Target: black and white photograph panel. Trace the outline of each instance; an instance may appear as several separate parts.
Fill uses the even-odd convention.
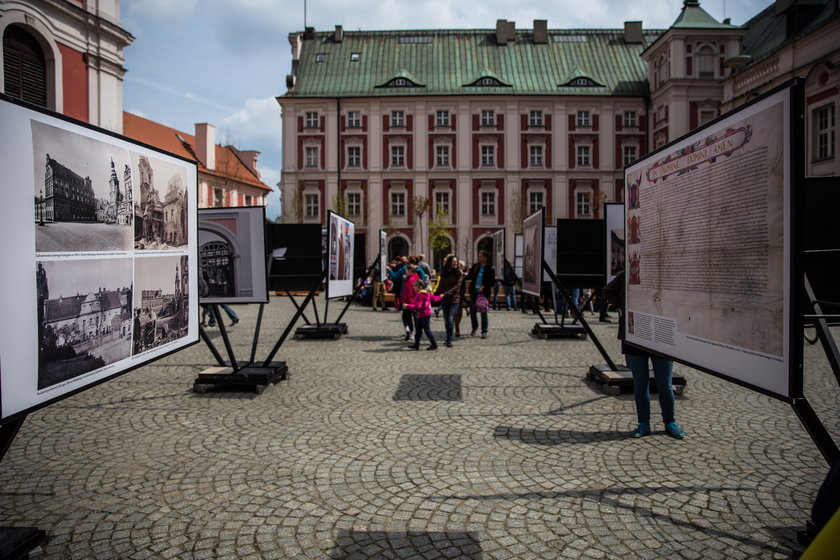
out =
[[[134,211],[134,248],[140,250],[166,250],[186,246],[188,242],[188,204],[186,171],[184,167],[132,151],[130,155],[135,190]]]
[[[245,207],[241,208],[214,208],[200,209],[198,213],[198,231],[200,264],[199,295],[201,303],[268,303],[267,287],[264,207]]]
[[[36,251],[40,253],[126,251],[132,248],[134,209],[132,189],[133,178],[128,150],[32,119],[31,124],[34,163],[34,185],[36,236]]]
[[[36,264],[36,276],[38,303],[39,347],[38,390],[47,388],[130,357],[132,341],[132,306],[134,290],[132,284],[132,258],[115,258],[117,259],[41,261]]]
[[[134,303],[133,330],[133,351],[135,355],[171,342],[187,336],[189,315],[187,256],[174,256],[135,258],[135,279],[137,296]]]
[[[522,291],[531,295],[540,296],[541,289],[544,231],[544,208],[526,218],[523,223],[523,274]]]

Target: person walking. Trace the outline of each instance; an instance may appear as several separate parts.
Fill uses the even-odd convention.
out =
[[[625,344],[625,331],[624,322],[619,318],[618,336],[622,344],[622,351],[633,375],[634,387],[634,397],[637,415],[638,425],[630,435],[636,439],[651,434],[650,419],[649,362],[652,363],[662,417],[667,435],[677,439],[683,439],[685,434],[675,419],[675,398],[672,386],[673,361]],[[619,309],[620,314],[624,313],[625,293],[625,274],[622,270],[602,291],[604,297]]]
[[[388,272],[390,281],[391,279],[394,298],[394,311],[399,311],[401,308],[401,295],[405,279],[407,261],[406,257],[399,257],[390,268]]]
[[[488,252],[483,250],[478,252],[478,262],[473,264],[466,279],[471,282],[470,314],[472,330],[470,336],[475,336],[479,326],[479,319],[477,315],[481,315],[481,338],[487,338],[489,324],[487,314],[492,287],[495,282],[495,270],[489,263]]]
[[[236,325],[239,321],[238,315],[234,311],[228,304],[218,304],[224,310],[231,320],[230,326]],[[203,307],[207,310],[209,319],[207,326],[211,328],[216,326],[216,314],[214,313],[214,309],[212,305],[206,305]]]
[[[371,302],[373,311],[377,311],[380,306],[384,312],[385,308],[385,286],[381,279],[381,267],[386,265],[378,261],[372,272],[371,278],[372,284],[372,300]]]
[[[406,268],[406,275],[401,296],[401,300],[403,304],[402,311],[402,320],[405,331],[405,341],[410,340],[415,328],[415,313],[412,309],[406,308],[405,304],[414,301],[415,291],[415,283],[418,279],[425,287],[425,282],[422,278],[415,264],[409,263]]]
[[[459,259],[458,265],[462,273],[462,280],[459,292],[459,299],[460,303],[455,318],[455,337],[461,337],[460,326],[464,312],[465,307],[467,304],[466,294],[468,285],[467,283],[466,274],[468,269],[466,263]]]
[[[506,258],[503,265],[503,277],[502,281],[503,289],[506,305],[508,310],[517,310],[515,287],[518,281],[518,278],[513,268]]]
[[[408,348],[415,350],[419,350],[420,341],[424,332],[431,343],[425,350],[437,350],[438,346],[430,325],[432,312],[431,303],[442,300],[440,296],[434,295],[427,289],[425,281],[419,278],[419,275],[415,275],[415,279],[413,283],[414,294],[413,300],[404,302],[404,309],[407,309],[415,313],[415,341],[413,345]]]
[[[445,258],[442,270],[439,276],[439,282],[434,293],[442,298],[441,310],[443,311],[446,334],[446,338],[444,344],[447,347],[452,347],[453,336],[455,331],[455,318],[460,306],[462,289],[464,278],[464,274],[459,265],[459,261],[455,255],[451,254]]]

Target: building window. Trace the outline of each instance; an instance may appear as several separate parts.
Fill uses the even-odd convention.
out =
[[[391,216],[405,216],[405,192],[391,192]]]
[[[578,145],[577,148],[577,165],[582,166],[590,166],[590,153],[591,147],[587,145]]]
[[[318,167],[319,151],[318,147],[307,146],[305,149],[305,167]]]
[[[590,127],[590,112],[582,110],[577,112],[577,127]]]
[[[623,127],[637,127],[637,116],[635,111],[625,111],[623,117]]]
[[[391,116],[391,127],[405,127],[405,116],[404,111],[392,111]]]
[[[247,206],[252,206],[253,204],[253,199],[251,195],[244,195],[244,205]]]
[[[326,58],[326,54],[324,53],[319,53],[317,54],[316,55],[315,62],[317,63],[321,63],[325,62]]]
[[[495,165],[495,146],[491,145],[481,145],[481,166],[491,166]]]
[[[305,194],[304,198],[305,218],[319,218],[319,196],[316,192],[311,194]]]
[[[306,112],[305,119],[305,128],[319,128],[319,118],[317,112]]]
[[[703,125],[715,119],[716,117],[716,110],[712,109],[706,109],[704,110],[700,110],[699,119],[699,125]]]
[[[361,163],[361,148],[358,146],[349,146],[347,149],[347,167],[360,167]]]
[[[495,126],[495,117],[494,110],[481,110],[481,126]]]
[[[623,146],[623,159],[624,167],[634,162],[637,158],[637,146]]]
[[[713,79],[715,76],[715,67],[716,55],[714,49],[709,46],[703,46],[697,53],[695,58],[697,62],[698,72],[698,77],[701,79]]]
[[[540,110],[531,110],[529,114],[529,127],[543,127],[543,112]]]
[[[347,212],[349,216],[359,216],[361,213],[361,193],[357,192],[351,192],[347,194]]]
[[[481,215],[485,217],[492,216],[496,215],[495,204],[495,198],[496,192],[486,191],[481,193]]]
[[[41,106],[47,107],[47,63],[43,50],[35,38],[20,26],[14,25],[8,25],[3,35],[4,92],[7,94]]]
[[[817,160],[823,160],[833,158],[835,151],[835,108],[833,103],[819,108],[815,109],[816,150]]]
[[[347,115],[347,124],[348,128],[361,128],[361,117],[359,111],[349,111]]]
[[[437,145],[435,149],[436,151],[436,165],[439,167],[448,167],[450,164],[450,146],[446,145]]]
[[[669,79],[669,60],[664,54],[659,56],[655,64],[654,80],[657,86],[659,86]]]
[[[540,209],[544,207],[544,192],[540,191],[530,191],[528,197],[529,215],[540,210]]]
[[[576,206],[576,216],[581,217],[590,216],[591,212],[591,192],[578,192],[576,198],[577,203]]]
[[[543,165],[543,145],[530,145],[529,148],[529,162],[530,166],[534,167],[538,167]]]
[[[397,145],[399,146],[391,146],[391,165],[397,167],[401,167],[405,165],[405,146]]]
[[[450,213],[450,193],[443,191],[435,192],[435,215],[443,215],[448,216]]]
[[[351,53],[350,57],[350,61],[353,62],[358,62],[360,59],[360,53]]]
[[[213,207],[224,207],[224,190],[221,188],[215,187],[217,188],[213,188]]]
[[[446,127],[450,126],[449,110],[437,110],[436,113],[436,126],[441,127]]]

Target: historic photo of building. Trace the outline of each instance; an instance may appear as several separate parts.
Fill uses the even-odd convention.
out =
[[[135,258],[135,273],[137,296],[134,302],[133,331],[134,355],[146,351],[186,336],[188,332],[189,317],[187,256],[161,256],[161,257]]]
[[[187,245],[187,229],[188,199],[186,189],[186,174],[183,168],[154,158],[132,153],[131,158],[135,173],[138,196],[135,202],[134,243],[135,249],[170,249]]]
[[[34,202],[34,219],[36,223],[36,252],[80,252],[126,250],[131,248],[132,228],[134,211],[131,170],[127,151],[89,137],[33,120],[31,121],[35,167]]]
[[[39,358],[38,390],[43,389],[98,369],[130,356],[132,336],[132,303],[133,295],[131,258],[103,260],[67,260],[55,262],[43,261],[36,264],[36,276],[38,300]]]

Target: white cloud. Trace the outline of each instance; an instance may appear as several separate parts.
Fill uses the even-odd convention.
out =
[[[274,97],[256,99],[252,98],[246,100],[244,106],[223,119],[220,123],[221,135],[227,135],[233,143],[244,149],[250,149],[257,144],[273,143],[279,152],[282,136],[282,121],[280,115],[280,107]]]
[[[199,0],[125,0],[128,17],[152,22],[159,25],[176,26],[184,23],[192,17]]]

